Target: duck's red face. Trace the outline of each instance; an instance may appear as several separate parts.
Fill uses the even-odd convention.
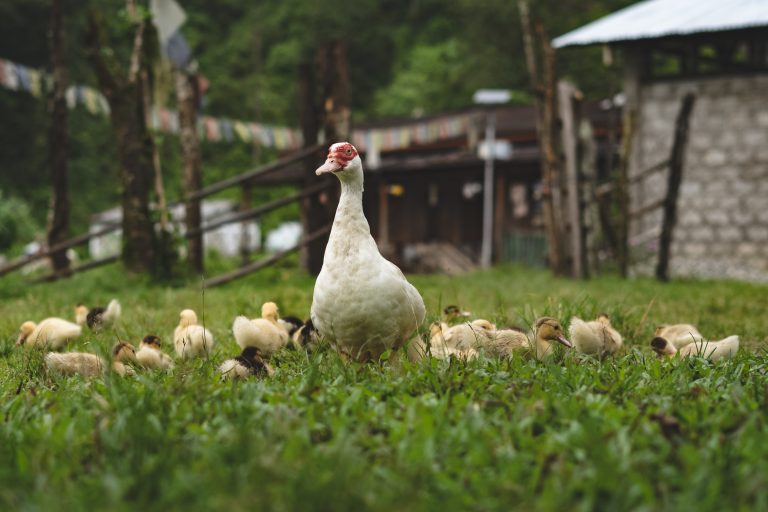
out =
[[[332,173],[340,171],[346,168],[349,164],[358,154],[357,150],[351,143],[345,142],[341,142],[330,145],[328,156],[326,162],[316,170],[316,175],[320,175],[326,173]]]

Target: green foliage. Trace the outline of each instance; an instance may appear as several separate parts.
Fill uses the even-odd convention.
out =
[[[201,292],[195,283],[175,291],[104,269],[51,285],[20,289],[0,304],[0,460],[0,508],[9,509],[209,510],[213,509],[452,510],[683,510],[762,509],[768,499],[768,447],[764,441],[768,403],[765,381],[768,321],[762,311],[765,286],[728,282],[677,281],[664,285],[648,280],[623,281],[609,278],[585,282],[554,279],[545,272],[507,267],[460,277],[412,276],[427,302],[429,320],[436,318],[443,306],[452,302],[501,324],[524,324],[542,313],[558,316],[566,325],[570,316],[608,312],[628,344],[618,357],[601,362],[566,352],[546,364],[522,356],[507,360],[405,362],[370,365],[345,364],[332,352],[283,351],[275,357],[276,376],[269,380],[221,384],[214,368],[237,350],[229,328],[236,314],[256,315],[263,300],[276,300],[283,314],[307,315],[313,279],[288,268],[272,269],[220,289]],[[117,338],[136,342],[148,332],[160,335],[167,351],[180,308],[193,307],[218,341],[210,361],[178,362],[171,373],[141,373],[134,378],[110,377],[91,381],[46,375],[41,354],[12,347],[20,322],[52,315],[71,317],[74,303],[103,304],[116,295],[122,300],[124,322],[116,329],[97,334],[86,332],[73,348],[105,353]],[[748,347],[733,360],[713,364],[703,359],[657,360],[646,347],[655,323],[690,320],[713,338],[739,332]]]
[[[16,244],[28,241],[31,234],[35,233],[36,226],[31,214],[29,206],[24,200],[16,197],[5,197],[1,189],[0,191],[0,251],[4,251]]]

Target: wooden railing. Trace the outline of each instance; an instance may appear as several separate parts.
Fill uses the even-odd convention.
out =
[[[330,185],[327,181],[299,191],[286,197],[273,200],[256,207],[250,208],[250,193],[255,181],[263,177],[280,171],[317,153],[326,146],[318,144],[304,149],[253,170],[218,182],[189,195],[186,201],[199,201],[231,187],[242,187],[242,197],[239,207],[224,217],[187,231],[183,236],[188,240],[229,224],[242,222],[262,216],[272,211],[320,193]],[[20,257],[0,267],[0,276],[19,270],[29,264],[55,254],[86,243],[93,239],[107,235],[121,229],[121,223],[111,223],[95,231],[79,235],[33,254]],[[264,268],[317,239],[329,231],[330,225],[304,237],[294,247],[272,255],[260,261],[245,264],[235,271],[209,279],[205,283],[206,287],[224,283]],[[118,254],[90,261],[72,267],[65,273],[52,273],[33,279],[33,283],[53,281],[118,261]],[[177,201],[169,204],[168,209],[180,205],[183,201]]]

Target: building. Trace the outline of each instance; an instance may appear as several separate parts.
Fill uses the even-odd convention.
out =
[[[584,45],[603,45],[611,52],[618,51],[624,59],[626,109],[636,113],[629,170],[631,210],[637,211],[660,200],[666,194],[667,172],[639,176],[670,154],[675,120],[684,94],[693,93],[696,97],[691,119],[670,262],[672,276],[724,277],[768,282],[768,2],[762,0],[649,0],[640,2],[555,39],[553,45],[557,48]],[[633,257],[632,271],[641,274],[650,273],[654,264],[662,213],[659,209],[630,221],[630,245]]]

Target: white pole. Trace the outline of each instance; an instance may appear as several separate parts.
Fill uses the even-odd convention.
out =
[[[485,142],[486,148],[484,175],[483,198],[483,224],[481,254],[480,262],[482,267],[490,267],[492,256],[493,191],[495,131],[496,115],[495,111],[489,109],[487,113],[486,120]]]

